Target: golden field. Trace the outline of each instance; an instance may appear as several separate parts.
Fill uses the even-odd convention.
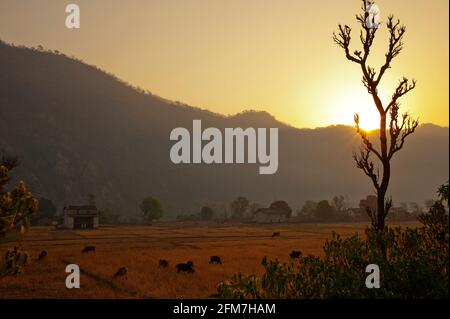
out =
[[[31,260],[21,275],[0,279],[0,298],[205,298],[215,294],[218,282],[232,278],[233,273],[258,274],[262,272],[261,260],[263,256],[288,261],[291,250],[299,250],[306,254],[322,255],[322,245],[334,230],[345,237],[357,233],[362,235],[367,224],[360,223],[340,224],[237,225],[157,223],[152,226],[104,226],[96,230],[56,230],[50,227],[34,227],[25,235],[24,248],[30,254]],[[65,266],[70,263],[79,264],[81,271],[81,289],[66,289],[65,284]],[[193,260],[195,274],[176,273],[175,264]],[[114,279],[113,275],[121,267],[128,267],[127,277]],[[221,256],[223,265],[209,265],[209,258],[213,255]],[[13,246],[13,242],[2,241],[0,245],[0,252],[2,256],[7,248]],[[95,253],[82,253],[81,250],[87,245],[94,245],[96,249]],[[169,260],[169,268],[159,269],[159,259]],[[37,257],[43,249],[49,253],[44,260],[38,262]],[[400,225],[407,227],[416,227],[419,223],[405,222]],[[281,232],[281,237],[270,237],[275,230]]]

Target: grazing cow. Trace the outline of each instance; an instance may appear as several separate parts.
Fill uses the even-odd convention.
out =
[[[293,259],[300,258],[302,256],[302,252],[300,251],[292,251],[290,255],[290,258]]]
[[[162,268],[167,268],[169,265],[168,261],[164,259],[160,259],[159,262],[159,267]]]
[[[186,262],[188,263],[180,263],[176,265],[176,268],[178,273],[181,272],[194,273],[193,264],[193,262],[191,261]]]
[[[47,257],[48,254],[47,253],[44,249],[43,252],[42,250],[38,257],[38,261],[40,261]]]
[[[279,232],[273,232],[272,237],[280,237],[281,233]]]
[[[95,252],[95,248],[96,250],[95,246],[84,246],[86,247],[82,250],[82,254],[83,253]]]
[[[212,256],[211,255],[209,264],[217,263],[218,264],[222,264],[221,258],[218,256]]]
[[[117,272],[114,274],[114,278],[123,277],[125,277],[127,274],[127,269],[126,267],[123,267],[119,268]]]

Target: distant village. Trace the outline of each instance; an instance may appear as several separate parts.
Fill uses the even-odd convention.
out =
[[[103,210],[97,207],[91,194],[88,203],[83,205],[65,205],[61,211],[57,211],[56,207],[51,200],[41,198],[38,213],[30,219],[33,226],[53,226],[57,229],[96,229],[102,225],[115,224],[142,224],[147,225],[159,220],[163,221],[184,223],[188,222],[239,223],[275,224],[280,223],[324,223],[347,222],[369,222],[367,211],[376,209],[376,196],[369,195],[359,201],[358,207],[351,207],[343,196],[336,196],[330,201],[326,200],[318,201],[307,200],[301,208],[294,212],[288,203],[281,200],[275,201],[267,207],[251,202],[246,197],[239,197],[227,207],[202,206],[197,213],[187,213],[171,219],[164,216],[162,210],[158,216],[149,217],[143,210],[141,220],[130,220],[116,211],[109,209]],[[433,201],[425,201],[423,207],[414,202],[402,204],[391,208],[388,219],[392,221],[403,221],[416,220],[418,215],[428,210]]]

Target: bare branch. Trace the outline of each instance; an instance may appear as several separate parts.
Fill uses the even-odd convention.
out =
[[[375,149],[373,145],[370,141],[368,135],[366,131],[362,129],[361,128],[359,124],[360,121],[359,114],[355,114],[354,119],[357,133],[359,134],[362,140],[363,145],[369,150],[375,154],[381,161],[382,159],[382,157],[380,153]]]
[[[390,130],[389,128],[390,136],[390,147],[388,157],[389,161],[394,154],[403,148],[406,138],[410,135],[414,133],[419,123],[418,119],[412,119],[410,115],[407,113],[402,114],[400,123],[398,118],[399,116],[398,112],[399,108],[399,104],[395,103],[390,110]]]
[[[416,80],[412,79],[411,84],[408,79],[404,76],[403,78],[399,83],[395,91],[392,96],[391,101],[387,107],[385,111],[388,112],[391,107],[396,104],[398,104],[398,100],[416,87]]]
[[[384,214],[383,214],[382,218],[385,219],[389,212],[392,207],[393,203],[392,197],[390,197],[386,199],[385,204]]]
[[[375,28],[368,28],[366,24],[366,16],[361,14],[356,16],[357,21],[361,24],[363,30],[361,30],[360,35],[360,40],[363,46],[364,54],[362,60],[365,64],[370,53],[370,49],[374,41],[377,29]]]
[[[347,59],[351,61],[356,63],[361,64],[361,59],[352,55],[350,52],[351,32],[351,28],[347,25],[341,26],[343,25],[339,24],[339,34],[333,33],[333,38],[334,42],[342,48],[344,49]]]
[[[369,177],[370,177],[375,188],[378,192],[379,188],[378,179],[378,172],[375,172],[375,168],[374,164],[370,159],[370,155],[371,151],[369,149],[365,148],[361,148],[359,154],[354,153],[353,156],[354,159],[358,168],[359,168]]]
[[[347,59],[360,65],[363,73],[363,82],[365,86],[370,94],[376,94],[376,83],[375,79],[376,73],[375,69],[368,66],[366,64],[370,51],[372,45],[374,41],[377,30],[377,28],[369,28],[366,24],[366,19],[367,15],[366,8],[366,1],[362,0],[362,8],[363,14],[356,15],[357,21],[361,24],[362,28],[360,35],[360,40],[363,46],[363,51],[354,50],[353,56],[350,52],[351,32],[351,28],[345,24],[345,26],[339,25],[339,34],[333,33],[333,38],[334,42],[344,49]]]
[[[381,67],[380,72],[376,81],[376,85],[378,85],[387,69],[389,69],[392,61],[396,56],[398,56],[403,49],[403,38],[406,31],[406,27],[404,25],[400,25],[400,20],[397,19],[394,23],[394,16],[390,15],[388,18],[387,27],[390,35],[388,51],[385,55],[385,64]]]
[[[368,91],[369,94],[375,94],[377,93],[374,79],[376,74],[376,72],[374,68],[367,66],[366,68],[365,64],[362,64],[363,77],[362,81],[364,85]]]

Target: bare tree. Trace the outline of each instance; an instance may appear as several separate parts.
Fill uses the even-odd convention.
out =
[[[405,76],[399,83],[387,105],[383,105],[378,93],[378,86],[384,74],[391,66],[393,59],[397,57],[403,49],[403,39],[407,28],[400,24],[400,20],[395,20],[393,15],[389,16],[386,24],[389,35],[389,44],[384,63],[378,71],[367,63],[368,57],[378,29],[369,27],[366,23],[368,7],[366,1],[362,0],[362,7],[363,13],[356,16],[357,21],[361,24],[360,40],[362,44],[362,51],[355,50],[352,55],[350,47],[352,29],[347,25],[339,25],[339,33],[333,33],[333,41],[343,49],[348,60],[359,65],[363,75],[362,81],[368,92],[372,96],[374,104],[380,114],[379,147],[372,144],[367,133],[359,126],[360,120],[358,113],[354,118],[357,132],[362,140],[361,150],[353,155],[356,165],[371,179],[377,195],[377,211],[368,208],[367,212],[371,219],[372,226],[380,231],[385,225],[385,219],[392,205],[392,198],[386,199],[386,193],[388,188],[391,172],[390,162],[394,154],[398,152],[404,145],[406,138],[414,132],[418,125],[418,120],[414,119],[407,113],[399,115],[400,98],[416,87],[416,80],[409,81]],[[378,161],[380,165],[374,163],[373,158]]]

